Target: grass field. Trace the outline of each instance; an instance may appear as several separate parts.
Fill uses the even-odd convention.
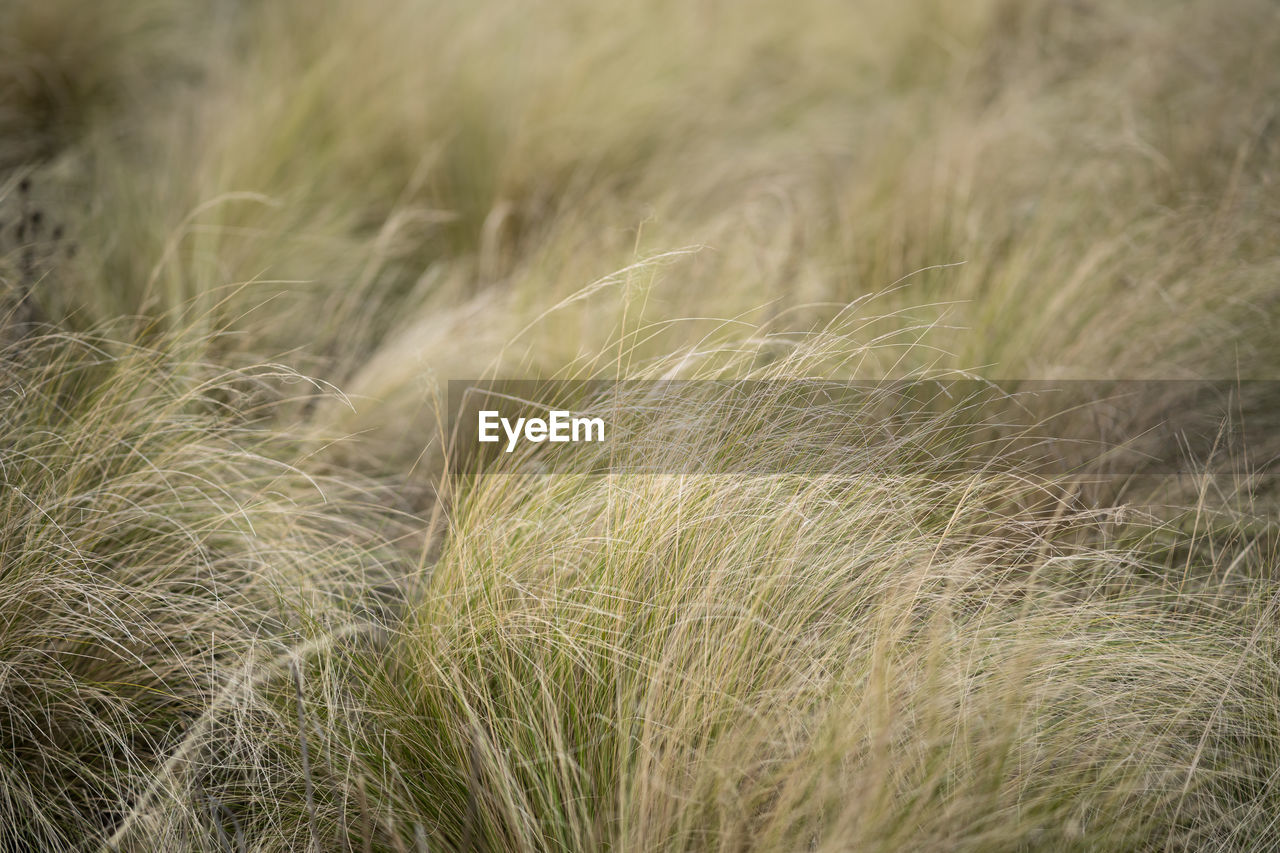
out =
[[[908,461],[874,429],[850,457],[814,474],[769,455],[797,413],[767,399],[724,435],[640,433],[637,447],[727,466],[720,473],[592,472],[586,461],[545,476],[473,476],[447,459],[448,379],[904,379],[1249,381],[1240,417],[1269,425],[1280,409],[1280,260],[1280,11],[1271,0],[740,1],[404,0],[3,0],[0,4],[0,850],[126,851],[1258,851],[1280,849],[1280,488],[1267,466],[1280,446],[1178,445],[1196,476],[1115,478],[1097,489],[1050,471],[974,465],[943,419],[928,427],[947,450]],[[718,415],[690,397],[666,414],[685,424]],[[769,474],[731,473],[763,459]]]

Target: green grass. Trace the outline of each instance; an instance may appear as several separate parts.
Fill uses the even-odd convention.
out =
[[[1280,843],[1280,695],[1276,486],[1219,452],[1195,479],[1134,481],[1099,490],[1013,464],[976,473],[945,420],[932,422],[941,455],[905,460],[873,432],[849,461],[822,474],[586,474],[474,477],[446,467],[440,414],[448,378],[872,378],[891,377],[1280,379],[1280,130],[1280,15],[1267,0],[692,3],[338,1],[260,3],[13,0],[0,13],[0,848],[63,850],[1262,850]],[[777,462],[777,438],[804,425],[779,397],[739,420],[735,443],[632,435],[633,453],[722,463]],[[688,398],[672,416],[704,424],[722,411]]]

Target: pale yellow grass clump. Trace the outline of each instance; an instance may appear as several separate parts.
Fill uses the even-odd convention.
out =
[[[0,765],[0,845],[22,849],[76,849],[107,836],[184,740],[196,742],[163,793],[172,820],[183,821],[208,809],[223,787],[240,785],[238,762],[262,761],[266,751],[256,737],[238,726],[254,716],[252,689],[222,696],[223,713],[197,726],[210,703],[241,680],[246,670],[350,622],[357,602],[370,606],[369,585],[385,580],[396,516],[371,506],[377,492],[318,472],[307,475],[296,467],[298,447],[283,434],[264,434],[250,425],[265,415],[255,399],[267,384],[290,373],[279,367],[240,371],[180,358],[163,347],[122,346],[107,339],[50,334],[0,351],[0,477],[4,523],[0,533],[3,666],[0,670],[0,735],[6,746]]]
[[[1060,850],[1239,849],[1271,837],[1276,803],[1275,590],[1262,576],[1275,553],[1242,553],[1222,530],[1187,535],[1144,513],[1070,509],[1067,491],[1016,469],[980,472],[945,453],[908,465],[873,440],[862,453],[828,465],[823,476],[712,474],[574,474],[572,462],[553,475],[489,474],[459,481],[445,541],[418,603],[384,649],[350,658],[307,698],[338,754],[326,807],[347,810],[311,821],[321,838],[366,838],[411,849],[415,835],[458,849]],[[758,461],[755,443],[790,416],[779,399],[738,423],[734,449],[692,428],[679,453],[732,467],[734,453]],[[751,375],[772,380],[859,348],[832,333]],[[715,422],[704,402],[670,415],[674,421]],[[1161,544],[1171,532],[1182,545],[1205,546],[1184,561]],[[727,354],[729,367],[751,359]]]
[[[930,375],[1019,378],[1280,378],[1278,12],[1270,0],[879,2],[565,2],[14,0],[0,7],[0,678],[0,848],[153,850],[1256,850],[1280,845],[1280,673],[1277,668],[1275,484],[1223,448],[1184,447],[1201,477],[1089,488],[1000,460],[982,469],[943,420],[929,424],[940,455],[904,462],[874,432],[843,462],[801,475],[769,456],[801,421],[777,399],[735,424],[735,442],[636,434],[632,451],[649,459],[765,462],[772,475],[588,473],[474,477],[445,467],[444,382],[491,377],[872,378]],[[706,425],[723,411],[686,400],[671,415]],[[1249,403],[1266,417],[1275,406],[1265,388]]]

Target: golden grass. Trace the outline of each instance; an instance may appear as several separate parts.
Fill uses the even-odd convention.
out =
[[[221,2],[15,0],[0,9],[0,737],[0,846],[17,849],[362,850],[1256,850],[1280,844],[1275,482],[1207,460],[1197,482],[1086,493],[1041,472],[901,464],[871,437],[857,458],[818,477],[646,474],[462,477],[445,468],[438,415],[446,379],[489,377],[906,377],[1278,379],[1280,13],[1266,0],[791,2]],[[736,453],[794,414],[766,404],[740,425],[738,450],[708,441],[666,450],[697,458]]]

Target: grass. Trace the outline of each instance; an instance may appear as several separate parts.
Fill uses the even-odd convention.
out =
[[[288,435],[252,426],[263,414],[254,396],[284,369],[240,371],[178,358],[179,346],[125,346],[105,339],[49,333],[5,351],[0,380],[3,395],[4,561],[4,671],[2,699],[5,740],[3,818],[5,845],[71,848],[112,828],[203,709],[255,658],[275,655],[351,620],[352,608],[384,574],[390,548],[380,534],[395,518],[368,505],[377,494],[351,480],[300,471]]]
[[[945,419],[926,424],[938,454],[908,459],[872,430],[847,460],[820,473],[778,467],[780,437],[805,428],[785,399],[765,399],[735,425],[735,442],[640,431],[631,452],[734,466],[763,461],[773,474],[589,472],[590,458],[552,476],[474,476],[446,464],[442,397],[448,378],[715,378],[1280,379],[1277,10],[1264,0],[912,3],[433,3],[405,0],[190,4],[14,0],[0,11],[0,848],[64,850],[1260,850],[1280,846],[1280,697],[1276,482],[1225,448],[1187,447],[1200,476],[1124,481],[1099,489],[1012,462],[978,471]],[[674,423],[711,423],[724,410],[691,398],[670,404]],[[1241,408],[1249,419],[1275,416],[1264,384]]]

